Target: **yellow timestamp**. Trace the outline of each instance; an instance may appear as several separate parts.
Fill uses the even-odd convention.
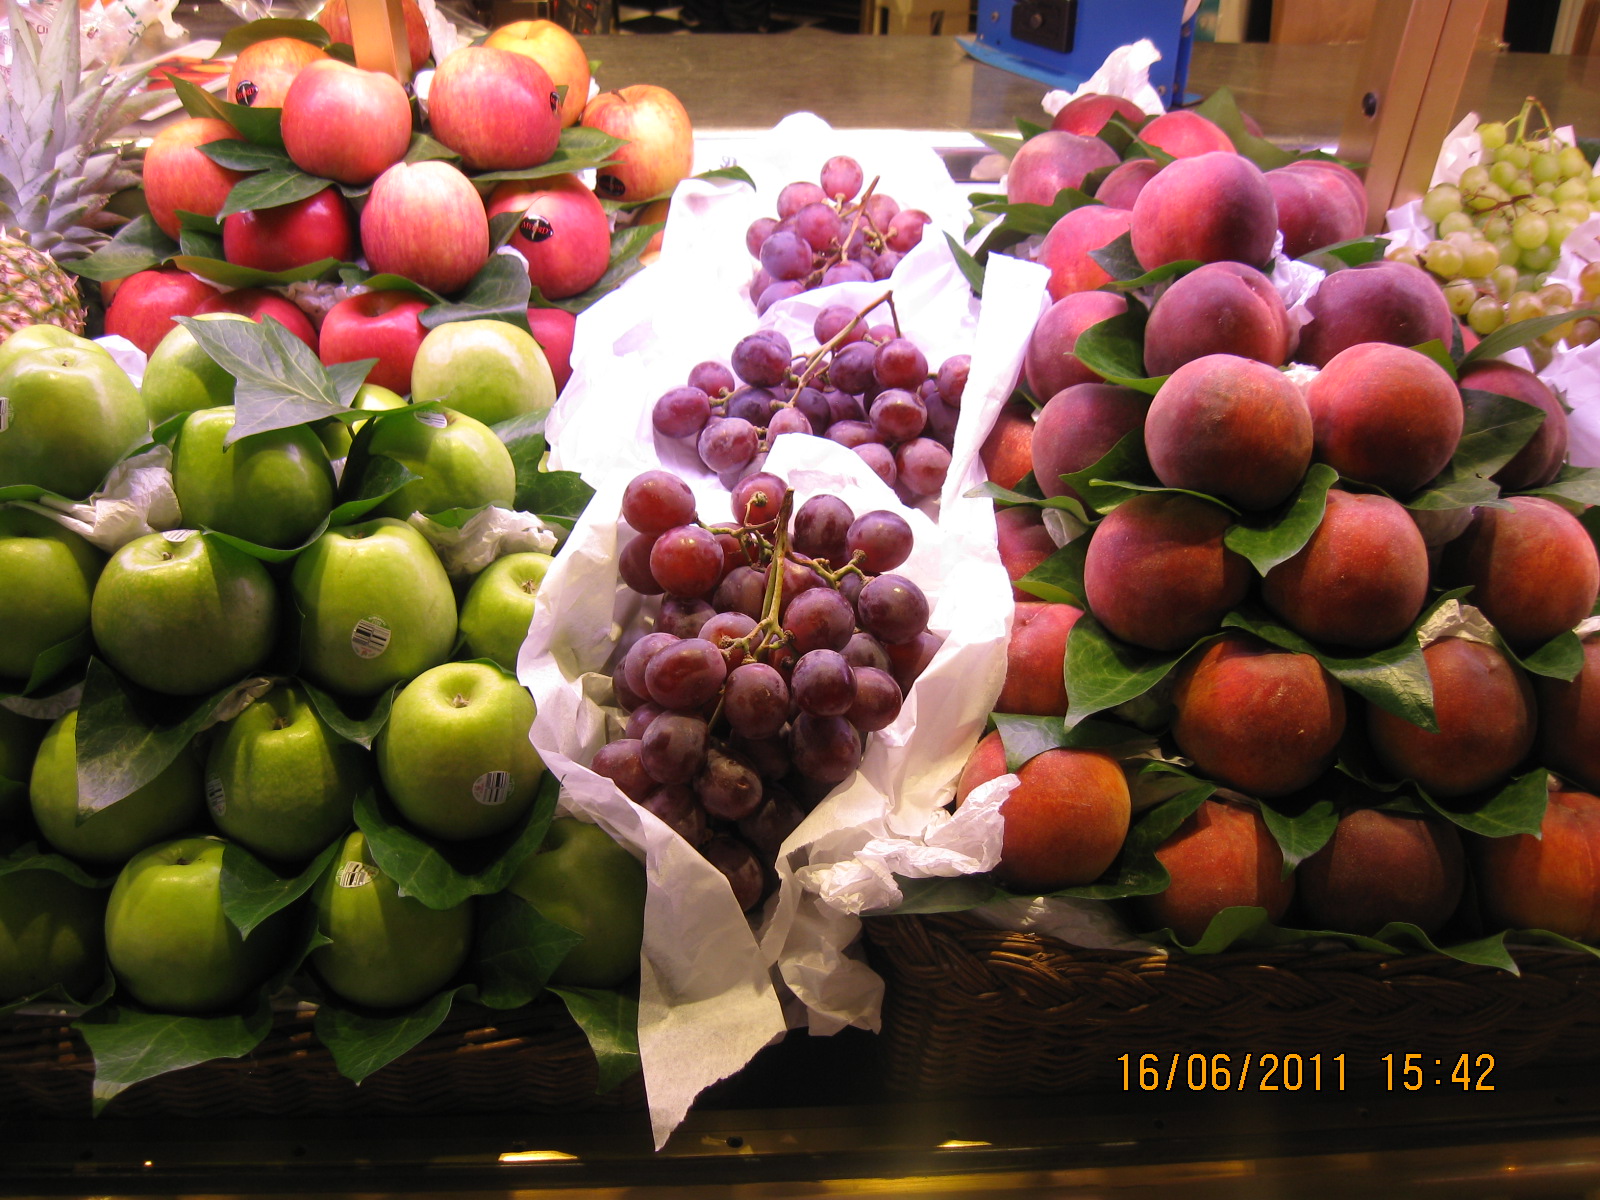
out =
[[[1151,1092],[1202,1091],[1316,1092],[1345,1090],[1347,1057],[1344,1053],[1334,1055],[1289,1053],[1178,1053],[1121,1054],[1115,1061],[1121,1065],[1122,1090]]]
[[[1387,1091],[1395,1091],[1397,1087],[1414,1092],[1430,1087],[1458,1087],[1463,1091],[1485,1092],[1496,1090],[1490,1079],[1495,1066],[1494,1056],[1488,1053],[1435,1056],[1419,1052],[1391,1053],[1381,1056],[1385,1066]]]

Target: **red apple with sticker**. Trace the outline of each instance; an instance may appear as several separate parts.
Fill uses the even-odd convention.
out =
[[[507,181],[498,185],[486,201],[489,218],[508,212],[519,214],[519,224],[509,243],[527,260],[529,279],[545,299],[563,299],[585,292],[603,277],[610,263],[610,229],[606,214],[595,194],[575,175],[568,174],[532,181]]]
[[[584,110],[582,124],[628,142],[597,172],[595,190],[602,198],[625,201],[647,200],[668,192],[691,172],[694,152],[693,129],[687,113],[679,99],[669,90],[652,84],[640,84],[598,94]]]
[[[526,55],[540,64],[558,87],[565,86],[566,90],[560,106],[560,118],[563,128],[579,122],[589,98],[591,74],[587,52],[569,30],[549,19],[512,21],[493,30],[485,40],[484,45]]]
[[[410,103],[399,81],[382,72],[366,71],[333,59],[311,63],[297,75],[284,98],[281,126],[284,145],[294,163],[307,173],[354,185],[369,183],[405,156],[412,134]]]
[[[429,91],[429,120],[434,137],[459,154],[467,169],[486,171],[512,170],[537,166],[548,160],[557,146],[561,129],[560,97],[549,74],[534,58],[505,49],[468,45],[451,52],[438,66]]]
[[[233,103],[256,108],[281,108],[286,94],[295,77],[310,63],[330,58],[327,52],[319,47],[295,37],[275,37],[256,42],[240,50],[229,74],[224,97]]]

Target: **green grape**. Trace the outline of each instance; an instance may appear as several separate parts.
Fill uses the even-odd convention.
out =
[[[1549,199],[1553,197],[1557,184],[1555,181],[1545,181],[1535,184],[1531,189],[1535,197],[1543,199]]]
[[[1582,318],[1571,323],[1571,330],[1567,336],[1568,344],[1572,346],[1592,345],[1596,340],[1600,340],[1600,322],[1593,318]]]
[[[1600,261],[1586,262],[1579,272],[1578,281],[1586,300],[1593,300],[1600,297]]]
[[[1570,177],[1560,182],[1552,194],[1552,198],[1559,203],[1571,201],[1583,201],[1587,204],[1589,184],[1588,179],[1583,178]]]
[[[1519,261],[1522,268],[1536,276],[1541,275],[1553,266],[1558,256],[1556,249],[1545,243],[1536,247],[1523,249]]]
[[[1459,234],[1470,236],[1475,227],[1472,219],[1467,213],[1458,211],[1446,215],[1443,219],[1438,222],[1438,232],[1441,237]]]
[[[1536,195],[1527,199],[1521,206],[1521,212],[1545,216],[1555,212],[1558,207],[1557,203],[1548,196]]]
[[[1441,184],[1431,189],[1423,198],[1421,207],[1424,215],[1436,225],[1451,213],[1460,212],[1462,208],[1461,190],[1449,184]]]
[[[1504,302],[1517,290],[1518,280],[1518,272],[1513,264],[1504,262],[1489,273],[1489,281],[1499,299]]]
[[[1526,291],[1518,291],[1509,298],[1506,304],[1506,320],[1513,323],[1545,315],[1544,307],[1533,293]]]
[[[1530,173],[1535,183],[1554,182],[1558,180],[1562,174],[1559,157],[1556,153],[1546,151],[1539,153],[1534,157],[1530,167]]]
[[[1567,146],[1560,150],[1557,156],[1560,174],[1569,179],[1588,179],[1592,173],[1592,169],[1582,150],[1575,146]]]
[[[1516,218],[1511,227],[1511,236],[1513,241],[1524,250],[1535,248],[1544,244],[1549,234],[1549,221],[1544,217],[1535,213],[1528,213]]]
[[[1490,168],[1490,180],[1503,188],[1511,189],[1520,176],[1520,169],[1510,162],[1500,161],[1493,164]]]
[[[1493,243],[1502,263],[1514,267],[1520,254],[1521,250],[1507,233],[1504,237],[1493,239]]]
[[[1468,276],[1481,279],[1488,277],[1493,270],[1497,268],[1500,262],[1499,254],[1492,243],[1479,239],[1463,250],[1463,272]]]
[[[1570,289],[1565,285],[1558,283],[1548,283],[1535,293],[1536,297],[1552,312],[1570,309],[1573,302],[1573,297]]]
[[[1428,270],[1444,279],[1453,279],[1461,273],[1464,257],[1459,247],[1447,241],[1436,240],[1428,244],[1422,251],[1421,258]]]
[[[1500,238],[1509,237],[1510,223],[1506,217],[1497,213],[1483,219],[1479,227],[1483,236],[1491,242]]]
[[[1418,255],[1413,249],[1401,247],[1390,251],[1384,256],[1390,261],[1399,262],[1419,268],[1423,266]]]
[[[1489,296],[1481,296],[1472,303],[1467,315],[1467,324],[1480,336],[1489,334],[1502,325],[1505,319],[1505,312],[1501,303],[1497,298]]]
[[[1569,218],[1558,213],[1547,218],[1549,229],[1547,237],[1547,244],[1559,254],[1560,249],[1566,238],[1577,223]]]
[[[1588,194],[1591,203],[1600,204],[1600,176],[1595,176],[1589,181]]]
[[[1443,291],[1451,312],[1459,317],[1466,314],[1478,295],[1475,285],[1467,279],[1457,277],[1444,284]]]
[[[1500,202],[1496,197],[1486,190],[1479,190],[1465,194],[1463,202],[1468,212],[1481,214],[1495,209]],[[1502,189],[1495,188],[1495,192]],[[1494,187],[1491,183],[1488,187]]]
[[[1527,170],[1531,164],[1533,156],[1531,149],[1525,145],[1518,143],[1512,143],[1504,147],[1496,153],[1497,158],[1516,164],[1520,170]]]
[[[1496,151],[1507,144],[1507,130],[1505,124],[1500,122],[1486,122],[1479,125],[1477,129],[1481,144],[1486,151]]]
[[[1464,195],[1480,191],[1490,182],[1489,169],[1480,165],[1466,167],[1462,172],[1457,185],[1460,191]]]

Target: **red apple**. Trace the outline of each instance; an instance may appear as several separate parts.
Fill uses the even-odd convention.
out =
[[[225,96],[230,102],[261,108],[281,108],[290,84],[302,69],[310,63],[330,57],[323,49],[294,37],[276,37],[253,43],[240,51],[229,75]]]
[[[432,160],[411,164],[399,162],[384,172],[374,184],[360,218],[361,244],[374,272],[399,274],[442,294],[459,291],[484,266],[489,254],[488,220],[481,198],[469,179],[458,169],[444,161]]]
[[[604,274],[610,261],[610,230],[605,212],[597,198],[576,175],[567,174],[534,181],[506,181],[498,185],[488,198],[487,209],[490,218],[505,212],[524,213],[518,230],[509,243],[527,259],[529,279],[546,299],[563,299],[589,290]]]
[[[166,267],[139,272],[123,280],[106,312],[105,331],[108,335],[121,335],[149,355],[173,327],[175,317],[196,315],[202,304],[218,294],[213,286],[175,267]]]
[[[217,312],[232,312],[260,321],[269,316],[278,321],[316,353],[319,347],[318,335],[306,313],[282,295],[260,288],[246,288],[224,293],[216,293],[202,302],[196,310],[195,315]]]
[[[431,40],[423,13],[415,0],[400,0],[405,23],[411,72],[419,70],[431,57]],[[316,19],[328,32],[332,42],[352,44],[352,37],[347,0],[329,0]]]
[[[448,55],[436,70],[429,94],[429,119],[434,136],[461,155],[465,167],[472,170],[513,170],[544,164],[554,151],[560,136],[560,98],[548,73],[534,60],[526,55],[486,46],[463,46]]]
[[[350,184],[366,184],[403,158],[410,143],[412,129],[410,103],[400,83],[386,73],[361,70],[335,59],[311,63],[297,75],[284,99],[281,126],[285,148],[295,163],[308,173]]]
[[[575,333],[575,315],[563,309],[548,307],[532,307],[527,310],[530,329],[544,353],[558,392],[564,387],[572,372],[571,357]]]
[[[674,93],[655,85],[641,84],[598,94],[584,110],[582,124],[627,141],[614,158],[599,170],[594,190],[607,199],[626,201],[645,200],[667,193],[691,172],[693,161],[693,132],[689,116]]]
[[[227,122],[219,118],[185,118],[157,132],[146,154],[143,169],[145,196],[153,218],[161,230],[176,240],[180,233],[179,210],[215,218],[235,184],[246,176],[242,173],[219,166],[201,152],[198,147],[219,140],[242,140],[241,135]]]
[[[308,198],[271,208],[231,214],[223,220],[224,255],[229,262],[271,272],[287,270],[331,257],[346,262],[355,256],[355,236],[349,207],[337,188],[329,187]]]
[[[378,291],[359,294],[341,301],[329,311],[321,326],[319,356],[324,365],[376,357],[378,361],[367,377],[367,381],[403,395],[411,390],[411,369],[417,350],[428,331],[421,325],[420,314],[429,304],[407,291]]]
[[[560,109],[562,127],[578,124],[589,97],[591,75],[587,53],[570,31],[555,22],[543,18],[511,22],[492,31],[485,40],[484,45],[525,55],[537,62],[557,85],[565,85],[567,90]]]

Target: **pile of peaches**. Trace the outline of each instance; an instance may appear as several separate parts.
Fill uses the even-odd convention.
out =
[[[1014,583],[1014,621],[996,726],[970,757],[957,795],[1015,769],[1021,782],[1006,802],[999,884],[1017,894],[1060,893],[1124,901],[1131,924],[1195,944],[1225,909],[1256,909],[1281,926],[1373,936],[1400,923],[1446,943],[1511,928],[1600,940],[1600,559],[1600,473],[1567,466],[1568,418],[1557,396],[1530,370],[1469,352],[1438,284],[1418,267],[1381,259],[1381,247],[1332,265],[1297,323],[1267,276],[1278,234],[1292,256],[1361,236],[1366,207],[1358,179],[1338,163],[1310,161],[1263,172],[1199,114],[1171,113],[1139,129],[1158,158],[1124,162],[1094,132],[1119,105],[1103,97],[1062,110],[1055,129],[1026,140],[1012,164],[1011,198],[1046,204],[1063,188],[1097,187],[1095,200],[1064,214],[1033,253],[1050,268],[1050,298],[1025,355],[1027,391],[1001,414],[982,451],[998,502],[999,554]]]

